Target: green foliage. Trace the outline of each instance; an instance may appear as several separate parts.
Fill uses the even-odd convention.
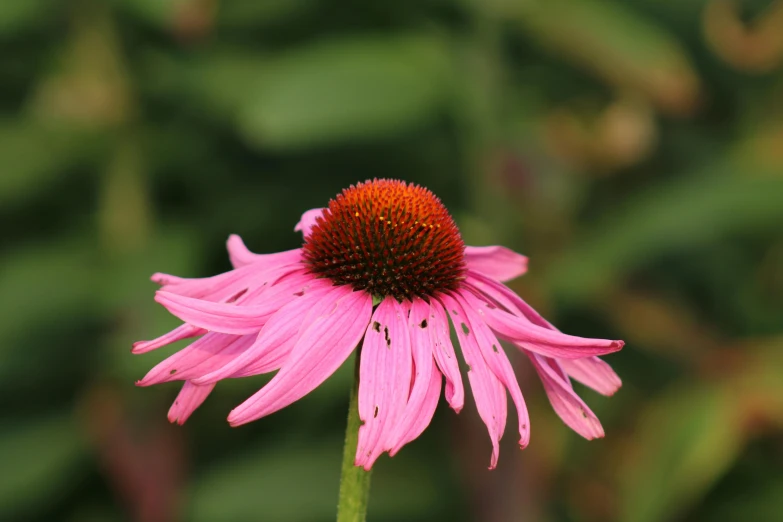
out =
[[[362,39],[320,43],[285,55],[273,61],[265,71],[257,91],[248,96],[249,103],[240,109],[239,124],[242,133],[252,143],[262,148],[287,149],[330,144],[362,138],[377,138],[392,133],[398,133],[432,118],[444,100],[449,70],[449,57],[443,41],[426,37],[409,37]]]
[[[153,271],[198,278],[230,269],[224,246],[229,233],[240,233],[253,251],[272,252],[298,247],[302,238],[291,230],[303,211],[324,204],[343,187],[373,177],[397,177],[427,186],[443,199],[471,244],[503,243],[530,256],[530,272],[512,287],[563,330],[578,335],[626,339],[625,350],[608,358],[625,384],[611,399],[577,388],[604,423],[606,441],[582,442],[557,420],[525,362],[511,356],[531,410],[532,443],[522,454],[515,448],[510,418],[498,471],[486,472],[490,445],[469,397],[459,417],[443,405],[423,436],[374,469],[369,521],[510,520],[661,522],[670,520],[769,521],[783,510],[779,439],[783,429],[783,124],[780,105],[783,46],[778,35],[780,3],[756,2],[736,9],[716,0],[622,2],[617,0],[359,2],[331,0],[6,0],[0,3],[0,309],[0,520],[226,520],[333,521],[352,360],[312,394],[280,412],[238,430],[227,427],[226,414],[271,377],[223,381],[183,427],[167,425],[166,411],[179,385],[137,389],[133,382],[186,342],[141,356],[128,353],[133,341],[157,337],[179,323],[153,302]],[[751,21],[752,32],[731,30]]]
[[[42,417],[31,422],[21,423],[12,427],[5,427],[0,433],[0,458],[4,464],[6,471],[0,480],[0,512],[7,514],[18,513],[34,508],[41,498],[57,499],[67,494],[84,473],[80,470],[80,461],[84,461],[85,446],[75,421],[61,414],[54,417],[50,416]]]

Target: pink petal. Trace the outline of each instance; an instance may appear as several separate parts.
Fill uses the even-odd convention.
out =
[[[258,263],[241,267],[212,277],[188,279],[180,278],[176,281],[164,285],[160,290],[184,296],[217,302],[238,301],[247,300],[248,296],[263,290],[268,286],[273,285],[276,281],[296,272],[305,273],[307,268],[302,264],[296,251],[290,251],[294,254],[287,256],[291,259],[284,263]],[[160,281],[164,280],[169,281],[173,276],[162,274],[153,274],[153,280]],[[285,252],[281,254],[290,254],[290,252]]]
[[[564,423],[588,440],[604,437],[604,431],[598,418],[576,394],[568,381],[563,378],[564,373],[556,361],[541,356],[533,353],[527,353],[530,359],[539,375],[551,404]]]
[[[273,295],[280,292],[285,293],[292,289],[296,295],[304,293],[307,289],[318,285],[323,286],[331,284],[328,280],[316,277],[306,269],[301,268],[301,264],[295,267],[287,267],[266,272],[267,276],[264,280],[263,284],[250,286],[247,291],[238,296],[235,300],[228,301],[237,305],[247,306],[265,303]]]
[[[393,444],[392,439],[401,420],[409,395],[411,379],[412,361],[410,333],[407,322],[407,311],[392,297],[386,297],[376,308],[365,334],[360,357],[358,410],[360,418],[363,422],[359,429],[357,450],[355,464],[369,470],[379,455]]]
[[[512,291],[503,285],[480,274],[469,272],[466,282],[467,286],[477,291],[514,314],[525,318],[536,325],[553,330],[557,330],[554,326],[543,318],[531,307]],[[620,378],[607,363],[593,356],[579,359],[558,359],[559,363],[571,376],[584,384],[605,395],[612,395],[622,384]]]
[[[254,272],[249,268],[241,268],[204,278],[184,278],[161,273],[156,273],[150,278],[155,282],[162,285],[162,290],[185,296],[197,298],[212,298],[216,293],[224,292],[229,288],[235,292],[239,291],[244,283]],[[210,300],[219,300],[213,298]]]
[[[317,208],[306,211],[303,215],[300,220],[295,226],[294,231],[301,231],[305,238],[309,236],[311,228],[315,225],[318,217],[322,216],[325,209],[323,208]]]
[[[483,294],[488,297],[493,301],[498,303],[513,314],[525,318],[532,323],[538,326],[555,330],[557,329],[543,318],[540,314],[509,288],[495,280],[479,273],[473,272],[468,272],[466,281],[468,285],[477,289]]]
[[[203,386],[197,386],[188,381],[186,381],[174,402],[168,412],[168,421],[181,425],[185,423],[190,416],[204,401],[214,388],[214,384]]]
[[[361,339],[370,318],[372,309],[372,298],[367,292],[354,292],[347,286],[337,286],[332,289],[333,293],[338,293],[343,296],[332,308],[318,311],[320,314],[301,336],[292,350],[284,365],[268,384],[230,413],[228,420],[233,427],[255,420],[280,409],[299,399],[314,389],[333,373],[348,357]]]
[[[496,467],[499,454],[499,441],[503,434],[506,422],[507,410],[505,390],[503,385],[490,369],[481,353],[474,336],[466,334],[462,327],[465,318],[465,314],[458,302],[448,295],[443,294],[438,297],[448,311],[455,328],[465,360],[469,367],[468,376],[479,415],[487,427],[493,448],[489,470]]]
[[[517,253],[507,248],[500,246],[472,247],[468,245],[465,249],[465,258],[468,269],[482,274],[493,279],[500,281],[507,281],[523,275],[527,270],[528,261],[527,257]]]
[[[155,300],[167,308],[169,312],[186,322],[198,327],[223,333],[238,335],[250,334],[259,331],[266,319],[274,311],[268,306],[245,307],[215,303],[181,296],[167,292],[158,291],[155,296]],[[280,303],[275,303],[281,307]]]
[[[158,272],[153,274],[150,278],[153,282],[162,286],[167,285],[176,285],[188,282],[189,279],[176,276],[169,274],[162,273]]]
[[[428,323],[430,308],[427,302],[419,298],[414,298],[410,304],[410,313],[408,317],[408,326],[414,363],[413,382],[409,398],[388,449],[391,456],[397,453],[401,447],[419,436],[430,423],[435,411],[441,390],[442,376],[434,362],[433,355],[434,347],[431,334],[429,330],[432,326]]]
[[[277,253],[265,254],[257,254],[248,250],[239,235],[231,234],[227,241],[227,248],[232,265],[235,269],[252,264],[258,269],[266,269],[296,263],[301,261],[301,249],[296,249]]]
[[[243,351],[250,347],[255,339],[256,335],[239,336],[213,332],[209,332],[199,339],[166,359],[151,369],[143,379],[136,384],[140,386],[147,386],[175,380],[190,380],[201,376],[223,365]]]
[[[342,294],[331,292],[331,286],[310,289],[307,293],[284,306],[269,319],[262,329],[252,346],[220,368],[195,380],[194,384],[205,384],[231,377],[240,377],[265,373],[279,369],[295,344],[301,331],[312,323],[317,311],[332,308]]]
[[[530,438],[529,417],[527,408],[511,364],[500,343],[488,326],[484,323],[482,315],[477,312],[482,303],[468,291],[461,294],[457,293],[453,296],[461,306],[465,314],[466,325],[462,323],[469,331],[468,335],[478,347],[484,359],[493,373],[503,384],[509,392],[518,412],[518,427],[520,435],[519,446],[524,449],[529,443]]]
[[[155,339],[146,341],[139,341],[133,344],[132,351],[133,354],[142,354],[181,340],[198,336],[207,332],[204,330],[188,324],[183,324],[171,331]]]
[[[477,310],[489,327],[500,336],[512,342],[520,347],[549,357],[569,359],[575,359],[589,356],[602,355],[620,350],[624,345],[623,341],[616,341],[584,338],[567,335],[555,330],[535,325],[525,319],[520,318],[502,310],[482,304]]]
[[[585,385],[604,395],[609,396],[613,395],[621,386],[622,382],[618,375],[614,372],[610,365],[597,357],[589,357],[580,359],[562,360],[558,361],[568,375]]]
[[[183,296],[159,290],[154,299],[168,309],[171,313],[189,324],[212,331],[240,335],[257,333],[271,315],[306,290],[310,284],[323,284],[308,276],[290,278],[268,288],[263,294],[264,298],[261,304],[241,305],[230,303],[217,303]]]
[[[440,371],[444,376],[446,381],[445,392],[446,401],[458,414],[464,406],[464,389],[461,377],[459,366],[451,340],[449,324],[446,314],[442,306],[438,301],[434,299],[430,301],[429,328],[432,342],[434,358]]]
[[[390,451],[390,456],[394,456],[404,445],[416,439],[429,425],[434,415],[440,396],[443,378],[437,367],[433,364],[428,381],[427,391],[418,413],[414,418],[415,422],[408,428],[407,432]]]

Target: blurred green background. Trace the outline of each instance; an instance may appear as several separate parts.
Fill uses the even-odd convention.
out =
[[[532,412],[532,444],[517,451],[510,418],[498,470],[488,472],[490,443],[471,401],[459,417],[442,404],[430,429],[393,459],[381,458],[374,473],[370,521],[671,521],[760,522],[783,520],[783,2],[706,0],[393,0],[3,0],[0,4],[0,454],[0,521],[333,521],[351,363],[304,400],[272,416],[235,430],[224,421],[228,411],[266,382],[264,377],[224,382],[183,427],[169,426],[165,414],[179,387],[175,384],[139,389],[133,383],[177,347],[131,357],[131,342],[158,336],[178,323],[153,300],[155,270],[197,278],[230,269],[223,242],[231,232],[241,234],[253,251],[269,252],[298,247],[302,238],[291,230],[304,210],[321,205],[351,182],[377,177],[400,178],[427,186],[451,209],[469,245],[503,244],[531,256],[530,272],[510,286],[562,329],[578,335],[626,339],[626,349],[608,358],[625,383],[611,400],[578,387],[604,423],[607,438],[589,443],[567,429],[552,411],[535,375],[520,357],[512,357]]]

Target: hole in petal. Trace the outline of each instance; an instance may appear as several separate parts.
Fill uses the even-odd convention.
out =
[[[384,334],[386,343],[388,348],[390,348],[391,340],[389,334],[389,332],[388,327],[384,327]]]
[[[373,324],[373,330],[377,332],[380,332],[380,324],[378,321],[374,321]]]
[[[499,351],[497,347],[498,346],[494,344],[493,343],[492,348],[495,353],[499,353]]]
[[[428,323],[426,319],[423,319],[419,326],[422,328],[426,328]]]
[[[463,331],[463,333],[467,335],[468,334],[470,333],[469,329],[465,323],[461,323],[461,327]]]
[[[171,371],[170,369],[170,375],[174,375],[177,371],[176,369],[172,369]]]

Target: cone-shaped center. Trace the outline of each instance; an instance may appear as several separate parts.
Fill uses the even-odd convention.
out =
[[[417,296],[430,296],[438,291],[455,290],[464,277],[465,267],[463,241],[453,220],[438,198],[428,190],[419,186],[395,180],[371,180],[346,189],[332,200],[305,240],[302,255],[314,274],[328,278],[338,285],[349,284],[358,290],[365,290],[376,296],[393,296],[400,300]]]

